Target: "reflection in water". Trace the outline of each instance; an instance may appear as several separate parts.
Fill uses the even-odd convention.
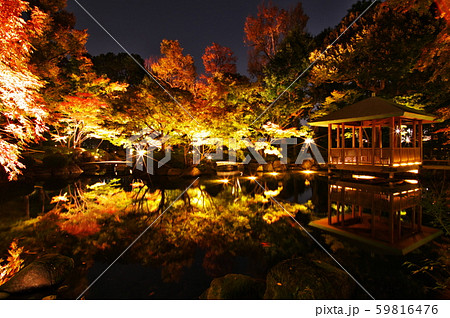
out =
[[[122,289],[129,285],[124,280],[138,281],[145,280],[152,286],[152,292],[140,289],[128,291],[127,298],[197,298],[209,285],[212,278],[232,273],[241,273],[263,278],[270,267],[287,258],[303,255],[311,250],[311,243],[283,210],[269,200],[269,196],[275,196],[282,201],[287,211],[301,219],[309,219],[313,206],[311,202],[300,204],[287,202],[292,198],[299,198],[306,188],[304,175],[254,175],[265,187],[264,191],[257,185],[254,178],[239,175],[200,180],[182,196],[120,260],[118,266],[124,271],[115,278],[107,274],[86,294],[86,298],[121,298],[121,296],[108,294],[109,282],[114,281],[115,288]],[[148,181],[127,179],[99,180],[79,180],[63,188],[46,191],[45,212],[37,217],[11,224],[8,231],[2,233],[2,242],[9,244],[15,237],[20,237],[20,244],[33,254],[58,253],[73,257],[77,265],[68,290],[63,297],[76,298],[103,269],[113,260],[178,197],[192,180],[155,177]],[[137,270],[136,266],[145,267],[147,271]]]
[[[200,178],[119,260],[85,295],[87,299],[197,299],[209,286],[213,278],[231,274],[243,274],[264,280],[270,268],[287,259],[322,254],[287,213],[271,200],[273,195],[304,227],[314,218],[319,219],[311,223],[321,225],[323,229],[365,242],[376,242],[378,247],[387,245],[403,252],[411,248],[410,242],[424,236],[420,244],[436,233],[421,224],[420,189],[412,182],[393,187],[357,182],[338,181],[327,184],[325,177],[311,171],[299,173],[260,173],[243,177],[240,172],[211,178]],[[19,238],[18,243],[28,254],[23,254],[27,262],[45,253],[58,253],[72,257],[76,263],[75,270],[68,281],[66,290],[58,294],[58,298],[74,299],[154,221],[192,183],[190,179],[162,177],[140,180],[125,177],[120,179],[81,179],[69,184],[38,184],[28,187],[27,192],[18,192],[16,197],[5,195],[1,198],[0,213],[2,228],[0,235],[1,250],[6,251],[13,240]],[[366,267],[362,266],[361,274],[374,275],[370,259]],[[322,231],[313,234],[320,240]],[[26,218],[27,203],[30,217]],[[353,263],[354,256],[347,258]],[[327,192],[331,205],[326,199]]]
[[[391,253],[405,254],[437,237],[441,232],[431,228],[422,226],[422,211],[421,200],[422,192],[417,183],[410,181],[394,185],[388,183],[383,184],[356,182],[334,180],[329,182],[328,191],[328,214],[326,218],[312,222],[310,225],[348,237],[354,240],[366,243]]]

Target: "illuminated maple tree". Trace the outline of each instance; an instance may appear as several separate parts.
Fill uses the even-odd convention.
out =
[[[63,101],[53,106],[53,127],[57,130],[53,135],[54,140],[73,148],[80,147],[85,140],[89,138],[95,138],[113,141],[120,134],[120,130],[108,125],[110,122],[114,121],[111,101],[118,97],[117,93],[125,91],[128,85],[115,82],[111,83],[109,79],[100,77],[99,79],[94,73],[87,73],[87,79],[80,80],[80,87],[70,95],[65,95]]]
[[[31,8],[27,2],[20,0],[3,0],[0,4],[0,125],[0,164],[6,172],[9,179],[13,179],[24,166],[19,161],[20,152],[26,144],[41,139],[45,129],[45,119],[47,115],[43,100],[38,90],[43,86],[43,82],[31,72],[29,62],[32,49],[31,41],[42,34],[46,15],[36,8]],[[26,21],[23,16],[26,11],[29,17]]]
[[[186,90],[190,90],[194,85],[196,76],[196,72],[192,56],[188,54],[186,55],[183,54],[183,49],[177,40],[169,40],[163,39],[160,48],[161,57],[157,58],[149,58],[146,62],[148,68],[161,80],[172,88],[177,88]]]
[[[217,74],[224,74],[228,73],[232,74],[236,73],[236,63],[237,59],[230,48],[222,46],[216,43],[211,44],[213,45],[207,47],[204,54],[202,58],[206,73],[207,73],[213,76]]]
[[[304,13],[300,1],[294,8],[287,10],[281,9],[277,7],[270,1],[268,3],[262,2],[258,7],[257,17],[249,16],[247,17],[244,28],[245,34],[244,42],[250,47],[249,52],[248,70],[252,75],[261,76],[263,67],[274,57],[283,41],[290,31],[305,29],[308,18]]]

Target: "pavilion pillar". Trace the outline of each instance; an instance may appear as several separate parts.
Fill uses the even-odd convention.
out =
[[[336,204],[336,222],[334,223],[339,224],[340,220],[340,204],[339,200]]]
[[[341,226],[344,226],[345,224],[345,188],[343,185],[341,188],[341,200],[342,204],[340,204],[341,216]]]
[[[358,147],[356,161],[357,165],[359,165],[361,159],[362,153],[361,149],[363,145],[362,139],[363,141],[362,134],[362,122],[360,127],[358,127]]]
[[[345,161],[345,148],[344,150],[345,146],[345,123],[342,123],[342,151],[341,149],[342,162],[343,164],[347,163]]]
[[[393,164],[394,152],[395,144],[394,146],[395,134],[395,118],[393,117],[390,118],[389,131],[389,138],[390,156],[390,160],[389,165],[392,166]]]
[[[362,131],[363,127],[362,129],[362,123],[361,126],[359,128],[359,137],[358,135],[359,141],[358,141],[359,143],[359,148],[363,148],[363,140]]]
[[[336,141],[337,147],[335,148],[340,148],[340,130],[339,125],[338,123],[336,131],[337,133],[336,137]]]
[[[328,190],[328,225],[331,225],[332,223],[331,204],[332,206],[331,197],[332,187],[333,186],[329,185]]]
[[[420,160],[419,160],[422,164],[423,160],[423,131],[422,120],[420,120],[418,126],[419,124],[419,156]]]
[[[394,211],[393,207],[394,197],[391,192],[390,197],[389,220],[389,237],[390,243],[393,243],[394,241]]]
[[[331,156],[332,140],[331,134],[332,130],[332,124],[328,124],[328,164],[332,163]]]
[[[404,159],[404,157],[402,149],[402,118],[400,117],[398,118],[398,122],[399,132],[397,137],[398,143],[398,151],[397,149],[398,155],[398,162],[396,163],[400,164],[403,163]]]
[[[355,128],[356,127],[352,126],[352,148],[355,148]]]
[[[371,199],[372,203],[371,208],[371,220],[370,224],[371,230],[371,236],[374,237],[375,237],[375,202],[374,193],[372,193],[372,197]]]
[[[417,224],[417,228],[418,232],[421,232],[422,230],[422,205],[418,205],[418,209],[419,209],[418,213]]]
[[[375,152],[376,132],[375,134],[375,124],[374,120],[371,121],[372,133],[371,135],[372,139],[372,156],[371,160],[372,166],[374,166]]]
[[[383,147],[382,144],[382,128],[381,124],[377,126],[378,132],[378,139],[377,144],[378,142],[378,147],[381,149]]]

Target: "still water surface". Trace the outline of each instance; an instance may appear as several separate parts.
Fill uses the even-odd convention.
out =
[[[350,269],[357,271],[356,276],[367,284],[379,284],[374,290],[383,290],[392,280],[398,279],[401,262],[397,259],[381,260],[369,250],[351,247],[345,249],[340,241],[322,231],[308,227],[309,221],[328,217],[328,176],[317,173],[290,172],[292,173],[203,177],[199,179],[168,178],[135,179],[130,176],[117,179],[99,178],[80,179],[68,183],[61,180],[53,180],[31,184],[10,185],[7,189],[2,189],[0,208],[2,250],[15,238],[19,238],[19,245],[24,246],[30,259],[43,253],[59,253],[74,258],[75,270],[69,278],[66,287],[58,291],[58,298],[76,299],[147,227],[146,233],[83,295],[87,299],[198,299],[215,278],[231,273],[248,275],[263,282],[270,268],[284,260],[296,257],[312,255],[331,261],[291,217],[307,228],[328,249],[339,252]],[[394,266],[394,270],[380,270],[380,266]],[[355,297],[364,299],[368,296],[356,291]],[[388,297],[402,298],[402,294],[396,294]],[[386,281],[377,282],[377,275]],[[274,197],[283,207],[274,201],[269,197]],[[399,293],[394,286],[391,293]]]

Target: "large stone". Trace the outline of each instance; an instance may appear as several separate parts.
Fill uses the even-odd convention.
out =
[[[5,292],[0,292],[0,300],[5,299],[6,299],[11,295]]]
[[[83,171],[79,166],[75,164],[72,164],[68,166],[68,171],[70,176],[73,177],[81,175],[83,172]]]
[[[312,260],[305,258],[297,258],[284,261],[278,264],[269,271],[266,281],[267,286],[264,297],[266,299],[351,299],[355,285],[349,275],[340,269],[334,266],[319,260]]]
[[[215,175],[216,173],[216,169],[213,165],[213,164],[203,164],[196,167],[200,170],[200,171],[202,175]]]
[[[287,169],[287,164],[283,164],[280,160],[275,160],[272,164],[274,171],[286,171]]]
[[[39,289],[57,286],[62,283],[74,267],[74,263],[72,259],[68,257],[56,254],[48,254],[34,261],[19,272],[4,284],[0,288],[0,292],[5,292],[11,294],[24,293],[34,291]]]
[[[306,159],[308,160],[304,160],[301,165],[301,168],[305,170],[308,170],[312,169],[315,165],[315,161],[312,159]]]
[[[187,168],[183,171],[182,176],[187,177],[196,177],[201,175],[202,174],[200,170],[196,167],[191,167]]]
[[[202,299],[214,300],[215,299],[225,300],[254,299],[263,299],[265,285],[263,281],[241,274],[229,274],[222,277],[216,278],[212,281],[210,287],[199,297]]]

